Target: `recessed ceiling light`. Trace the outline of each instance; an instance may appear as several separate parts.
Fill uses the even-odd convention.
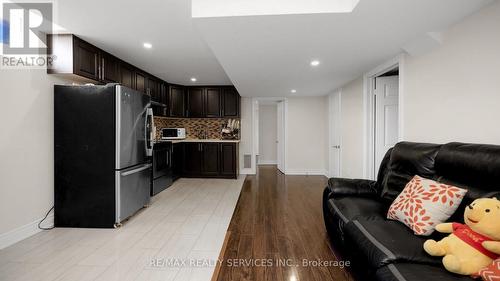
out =
[[[296,89],[292,89],[291,92],[292,93],[296,93],[298,91]]]
[[[151,49],[152,48],[152,44],[150,43],[145,42],[144,44],[143,42],[143,47],[147,49]]]
[[[312,60],[310,64],[312,66],[318,66],[320,63],[320,61],[318,60]]]
[[[193,77],[189,79],[192,81],[190,82],[196,82],[197,80],[197,78]]]

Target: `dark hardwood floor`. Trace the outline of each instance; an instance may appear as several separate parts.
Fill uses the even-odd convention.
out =
[[[324,176],[286,176],[279,172],[275,166],[259,166],[257,176],[248,176],[245,181],[240,198],[228,230],[230,233],[225,251],[222,255],[223,259],[217,280],[224,281],[250,280],[303,281],[311,280],[336,281],[353,280],[347,270],[334,266],[302,266],[302,260],[335,262],[337,259],[330,248],[323,221],[321,203],[322,192],[327,180]]]

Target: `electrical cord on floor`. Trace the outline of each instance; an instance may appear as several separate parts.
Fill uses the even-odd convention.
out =
[[[54,206],[52,206],[46,214],[44,218],[38,223],[38,228],[42,230],[50,230],[54,228],[54,226],[46,228],[47,227],[42,227],[41,225],[43,221],[45,221],[50,213],[54,208]]]

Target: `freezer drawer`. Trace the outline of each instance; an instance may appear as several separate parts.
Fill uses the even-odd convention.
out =
[[[151,169],[152,165],[149,163],[146,164],[138,165],[125,170],[115,172],[116,182],[115,188],[116,208],[116,222],[118,223],[129,217],[149,203],[150,199]]]

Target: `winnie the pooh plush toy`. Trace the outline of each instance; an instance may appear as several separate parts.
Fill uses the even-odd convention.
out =
[[[476,200],[466,207],[464,215],[465,224],[453,223],[444,223],[436,225],[436,230],[442,233],[452,233],[440,241],[428,240],[424,243],[424,250],[429,254],[433,256],[444,256],[442,261],[446,269],[451,272],[463,275],[472,275],[477,273],[485,267],[491,264],[491,262],[500,256],[500,201],[495,198],[482,198]]]

